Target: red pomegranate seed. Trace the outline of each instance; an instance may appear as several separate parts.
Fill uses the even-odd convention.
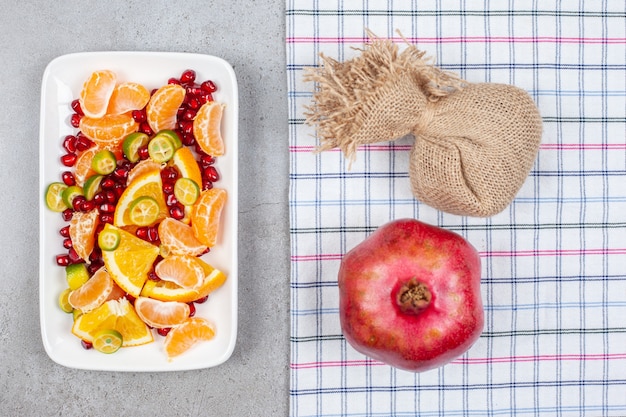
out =
[[[161,172],[161,177],[163,181],[167,181],[174,182],[178,179],[179,175],[178,171],[173,167],[165,167]]]
[[[160,335],[165,337],[170,332],[171,328],[159,328],[161,329],[157,329],[157,333]]]
[[[77,138],[73,135],[66,135],[63,141],[63,146],[65,150],[69,153],[75,153],[77,149],[76,148]]]
[[[213,156],[209,155],[204,155],[200,157],[201,167],[204,169],[214,164],[216,160]]]
[[[195,96],[202,94],[202,89],[199,87],[193,86],[190,86],[186,87],[186,95]]]
[[[195,71],[191,69],[187,69],[181,74],[180,81],[185,84],[193,83],[195,81],[196,75]]]
[[[73,173],[69,171],[66,171],[62,173],[62,180],[66,185],[71,186],[75,185],[76,183],[75,177],[74,177]]]
[[[214,182],[218,181],[220,177],[218,172],[216,168],[213,166],[207,166],[203,171],[203,175],[204,177],[212,182]]]
[[[205,191],[213,188],[213,182],[205,178],[203,178],[202,190]]]
[[[76,211],[82,211],[82,207],[85,202],[87,201],[85,197],[81,195],[77,195],[79,196],[74,197],[72,201],[72,208]]]
[[[145,110],[133,110],[131,114],[136,123],[140,123],[145,122],[147,118]]]
[[[123,167],[118,167],[120,168],[115,169],[113,173],[113,176],[119,181],[123,181],[124,183],[128,176],[129,171],[127,168]]]
[[[76,99],[71,102],[71,108],[73,111],[83,117],[84,113],[80,104],[80,103],[79,99]]]
[[[98,205],[100,205],[106,202],[107,201],[104,192],[101,191],[101,192],[96,193],[93,198],[93,201]]]
[[[77,113],[73,113],[70,119],[70,123],[74,128],[78,128],[82,116]]]
[[[193,110],[196,110],[200,108],[201,104],[200,99],[196,97],[193,97],[189,99],[188,104],[189,108]]]
[[[157,226],[152,226],[147,228],[147,237],[148,241],[153,242],[155,242],[159,240],[158,230]]]
[[[101,263],[93,262],[87,267],[87,269],[90,275],[92,275],[102,267],[102,265]]]
[[[100,221],[104,223],[114,224],[114,215],[106,213],[104,213],[100,215]]]
[[[199,304],[205,303],[208,300],[209,296],[207,296],[209,295],[205,296],[201,298],[194,301],[194,303]]]
[[[64,166],[71,167],[75,164],[77,159],[77,155],[73,153],[69,153],[64,155],[60,158],[61,162]]]
[[[213,97],[211,93],[206,93],[198,96],[199,100],[201,105],[206,103],[209,102],[213,101]]]
[[[173,194],[174,190],[174,184],[173,184],[169,182],[163,184],[163,191],[166,195],[170,196],[169,195]]]
[[[116,183],[112,178],[108,177],[102,180],[100,186],[101,184],[102,189],[106,190],[110,190],[114,188],[116,184]]]
[[[86,200],[81,204],[81,211],[88,212],[96,208],[96,204],[92,200],[88,200],[84,199]]]
[[[217,91],[217,87],[213,81],[211,80],[207,80],[202,83],[201,84],[200,88],[204,91],[208,93],[212,93],[216,91]]]
[[[72,240],[69,238],[67,238],[63,240],[63,246],[65,249],[69,249],[72,248]]]
[[[104,191],[104,195],[107,203],[114,204],[116,204],[118,199],[117,193],[112,189],[110,189]]]
[[[170,84],[176,84],[180,85],[181,83],[179,79],[172,77],[168,79],[167,83]]]
[[[137,237],[144,240],[148,240],[148,228],[146,227],[138,227],[135,233]]]
[[[144,121],[145,122],[141,122],[139,128],[139,132],[147,134],[149,136],[150,136],[154,133],[148,123]]]
[[[196,140],[194,135],[192,133],[188,134],[184,134],[181,138],[182,143],[186,146],[190,146],[191,147],[196,145]]]
[[[59,234],[63,237],[69,237],[69,225],[67,226],[65,226],[59,230]]]
[[[74,211],[70,208],[64,210],[61,214],[64,221],[69,221],[72,219]]]
[[[81,340],[81,344],[82,346],[85,350],[89,350],[93,348],[93,347],[92,343],[84,340]]]
[[[179,124],[179,126],[180,130],[183,135],[193,135],[193,122],[189,120],[182,120]]]
[[[68,254],[70,262],[71,263],[78,263],[82,261],[82,260],[74,248],[73,247],[68,250]]]
[[[138,150],[138,154],[141,160],[144,160],[149,158],[149,154],[147,144],[146,146],[140,147]]]
[[[62,254],[64,255],[57,255],[56,258],[56,262],[58,266],[68,266],[70,263],[69,256],[66,254]]]
[[[185,217],[184,208],[179,207],[182,205],[177,204],[169,209],[169,213],[171,217],[177,220],[181,220]]]
[[[100,211],[103,213],[108,213],[106,214],[114,213],[115,211],[115,205],[110,203],[105,203],[101,205],[100,206]]]
[[[153,281],[159,281],[161,280],[156,273],[155,274],[154,270],[153,270],[148,273],[148,279],[152,280]]]
[[[183,120],[193,121],[197,113],[197,111],[192,109],[187,109],[183,112],[182,117]]]
[[[195,303],[192,302],[188,303],[190,311],[189,313],[189,317],[194,317],[196,313],[196,309],[194,304]]]
[[[94,144],[90,139],[81,132],[79,132],[76,137],[77,139],[76,143],[76,147],[78,151],[84,151],[92,147]]]
[[[169,207],[176,206],[178,203],[178,201],[173,193],[172,194],[168,194],[166,198],[166,205]]]

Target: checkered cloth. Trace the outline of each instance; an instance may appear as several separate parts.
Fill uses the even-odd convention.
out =
[[[522,0],[503,2],[433,1],[328,1],[286,0],[286,34],[290,143],[291,295],[291,415],[296,416],[452,416],[512,415],[557,416],[625,416],[626,410],[626,14],[624,1],[538,1]],[[304,125],[303,107],[311,102],[313,86],[302,81],[303,69],[317,64],[320,51],[342,62],[356,55],[365,40],[366,27],[377,35],[402,41],[395,30],[435,59],[438,65],[472,82],[498,82],[512,84],[528,91],[538,105],[544,121],[543,140],[535,166],[514,202],[502,213],[487,219],[460,217],[439,212],[413,199],[407,170],[411,138],[361,147],[350,170],[340,151],[312,154],[318,142],[311,127]],[[339,323],[336,277],[341,257],[380,225],[402,217],[412,217],[459,232],[477,248],[482,258],[482,291],[486,320],[483,335],[467,353],[442,368],[418,374],[398,370],[358,354],[343,338]]]

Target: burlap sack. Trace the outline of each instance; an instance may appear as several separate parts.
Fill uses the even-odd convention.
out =
[[[527,93],[511,85],[486,83],[472,84],[437,68],[415,46],[409,45],[401,52],[394,42],[374,38],[357,57],[342,63],[322,55],[323,66],[308,70],[304,80],[316,82],[313,102],[305,113],[307,123],[314,125],[321,140],[319,151],[339,147],[347,158],[354,161],[358,145],[398,139],[411,133],[416,138],[411,151],[409,174],[413,194],[419,200],[445,212],[461,215],[487,217],[499,213],[509,205],[527,177],[538,152],[542,130],[542,121],[535,104]]]

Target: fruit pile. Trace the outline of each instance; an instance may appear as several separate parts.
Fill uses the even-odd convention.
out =
[[[56,264],[64,268],[68,287],[58,296],[61,310],[73,314],[72,333],[82,340],[83,347],[106,353],[116,352],[120,347],[143,345],[154,341],[152,329],[165,338],[164,347],[168,360],[183,353],[197,342],[213,338],[215,330],[207,319],[195,317],[195,303],[206,302],[210,293],[225,283],[226,275],[200,258],[217,243],[220,232],[220,218],[227,199],[227,190],[213,186],[221,178],[214,162],[226,152],[220,130],[224,105],[212,99],[217,87],[213,81],[196,82],[196,71],[186,70],[177,78],[170,78],[165,85],[151,91],[139,83],[118,81],[115,72],[100,69],[92,73],[83,85],[79,98],[72,101],[70,124],[79,131],[63,138],[61,163],[68,169],[61,174],[62,181],[49,183],[45,196],[47,208],[60,213],[67,224],[59,230],[66,252],[56,256]]]

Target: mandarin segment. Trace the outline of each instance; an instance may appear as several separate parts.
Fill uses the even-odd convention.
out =
[[[227,199],[227,193],[225,189],[219,188],[212,188],[202,192],[198,200],[193,207],[191,217],[191,223],[194,234],[200,242],[209,247],[213,247],[217,242],[219,236],[221,215]]]
[[[96,208],[88,212],[75,212],[73,215],[69,225],[69,233],[72,244],[72,246],[78,255],[82,259],[89,265],[90,261],[89,257],[94,248],[95,242],[95,232],[99,222],[99,212]]]
[[[198,289],[202,284],[205,276],[203,267],[197,261],[196,256],[178,255],[173,255],[164,258],[156,264],[154,271],[161,280],[168,281],[186,289]]]
[[[106,113],[109,102],[115,88],[117,79],[116,75],[113,71],[107,70],[99,70],[92,73],[84,83],[80,93],[79,102],[84,115],[91,118],[98,118],[103,117]]]
[[[225,104],[211,101],[204,104],[198,111],[194,119],[193,126],[193,132],[197,142],[201,149],[206,153],[213,156],[220,156],[224,155],[225,151],[224,143],[221,132],[221,123]]]
[[[208,247],[200,242],[194,235],[192,227],[178,220],[171,218],[165,218],[159,225],[158,232],[161,243],[162,253],[169,255],[185,255],[198,256],[206,252]]]
[[[121,150],[121,145],[125,137],[129,134],[138,131],[139,125],[134,119],[130,113],[113,115],[105,115],[99,118],[93,118],[86,116],[82,117],[79,123],[79,128],[85,136],[97,144],[103,147],[116,148]]]
[[[145,107],[150,98],[150,93],[147,88],[141,84],[134,82],[124,82],[116,86],[112,92],[106,113],[109,114],[114,115],[126,113],[133,110],[139,110]]]
[[[215,337],[215,330],[213,326],[208,320],[197,317],[192,317],[180,325],[173,328],[167,335],[164,342],[165,351],[169,359],[176,357],[187,351],[200,342],[205,341],[209,341]]]
[[[176,126],[176,118],[178,110],[184,100],[186,92],[183,86],[176,84],[167,84],[156,91],[151,97],[146,107],[146,114],[148,123],[153,132],[158,132],[165,129],[174,129]]]
[[[114,288],[114,282],[104,267],[100,267],[90,279],[78,288],[70,292],[68,296],[68,302],[73,308],[78,309],[85,313],[95,309],[101,305],[107,300]]]
[[[135,301],[134,305],[137,313],[142,320],[151,327],[156,328],[170,328],[183,323],[189,316],[190,312],[190,308],[188,304],[183,302],[169,301],[161,301],[146,297],[140,296]]]

